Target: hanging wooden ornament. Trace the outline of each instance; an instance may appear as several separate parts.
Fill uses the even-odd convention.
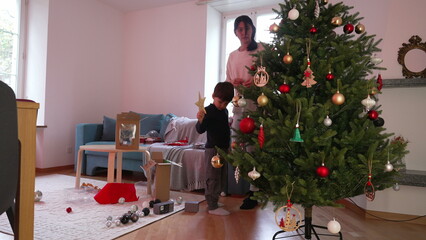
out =
[[[260,128],[258,136],[259,147],[262,149],[264,144],[265,136],[264,138],[264,133],[263,122],[260,126]]]
[[[292,189],[290,194],[288,194],[287,187],[286,185],[286,188],[288,200],[286,205],[279,208],[275,211],[275,221],[278,226],[279,227],[284,231],[293,231],[297,230],[300,226],[302,222],[302,215],[300,211],[292,204],[290,198],[293,191],[293,189],[294,181],[292,184]]]
[[[253,181],[260,177],[260,173],[256,171],[256,169],[257,168],[253,167],[253,170],[248,173],[248,175]]]
[[[304,141],[301,137],[299,127],[299,122],[301,111],[301,107],[302,107],[300,102],[298,101],[296,101],[296,114],[297,122],[296,124],[294,133],[293,138],[290,139],[290,141],[295,142],[304,142]]]
[[[240,178],[241,174],[240,176],[240,170],[238,165],[235,169],[234,174],[235,179],[237,184],[239,183]]]
[[[304,72],[304,78],[303,76],[304,81],[300,84],[303,86],[305,86],[308,88],[312,87],[313,84],[314,86],[317,82],[314,79],[315,77],[311,68],[310,69],[311,64],[310,59],[310,54],[311,44],[310,39],[307,43],[307,67],[305,71]]]
[[[260,59],[261,63],[261,66],[258,67],[253,79],[254,80],[254,84],[259,87],[263,87],[264,86],[268,83],[269,79],[269,74],[265,71],[266,68],[262,66],[262,58]]]
[[[369,172],[368,176],[368,180],[365,185],[364,188],[364,192],[367,200],[372,201],[375,199],[375,189],[373,184],[371,180],[372,178],[372,161],[370,158],[368,161],[368,168]]]

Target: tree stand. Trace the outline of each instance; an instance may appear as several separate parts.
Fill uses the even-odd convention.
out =
[[[278,239],[287,238],[295,236],[300,236],[304,235],[305,240],[306,239],[311,239],[312,232],[314,234],[317,240],[320,240],[319,235],[326,236],[339,237],[340,240],[343,240],[342,233],[340,232],[339,231],[338,235],[334,234],[327,234],[317,233],[315,229],[315,228],[326,229],[328,228],[324,226],[313,225],[312,222],[312,207],[308,207],[310,208],[304,208],[305,215],[303,220],[304,224],[300,226],[297,230],[298,234],[291,235],[289,236],[277,237],[279,234],[287,232],[282,230],[275,233],[272,239]],[[305,228],[304,232],[300,233],[299,232],[303,227]]]

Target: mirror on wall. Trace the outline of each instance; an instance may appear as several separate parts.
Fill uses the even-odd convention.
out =
[[[398,63],[402,65],[402,75],[406,78],[418,78],[416,77],[425,78],[426,76],[426,44],[424,41],[422,44],[422,39],[418,35],[414,35],[409,39],[409,43],[403,43],[401,47],[398,52]]]

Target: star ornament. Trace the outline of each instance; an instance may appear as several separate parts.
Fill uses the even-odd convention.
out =
[[[204,112],[205,114],[206,112],[206,111],[204,107],[204,104],[206,97],[201,97],[200,91],[198,94],[198,100],[195,104],[197,107],[198,105],[199,110]]]

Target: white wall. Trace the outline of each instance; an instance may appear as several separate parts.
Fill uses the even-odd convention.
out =
[[[173,113],[179,116],[185,116],[195,118],[197,109],[194,104],[198,98],[198,92],[204,89],[206,46],[207,6],[196,6],[194,1],[130,13],[125,16],[124,47],[124,59],[123,63],[124,71],[122,82],[122,109],[145,113]]]
[[[82,122],[101,122],[103,115],[113,116],[120,111],[123,45],[123,15],[118,11],[95,0],[57,0],[49,2],[47,63],[45,83],[45,113],[44,117],[47,128],[38,130],[38,153],[37,168],[46,168],[73,164],[74,153],[75,125]],[[29,64],[37,64],[29,60]]]

